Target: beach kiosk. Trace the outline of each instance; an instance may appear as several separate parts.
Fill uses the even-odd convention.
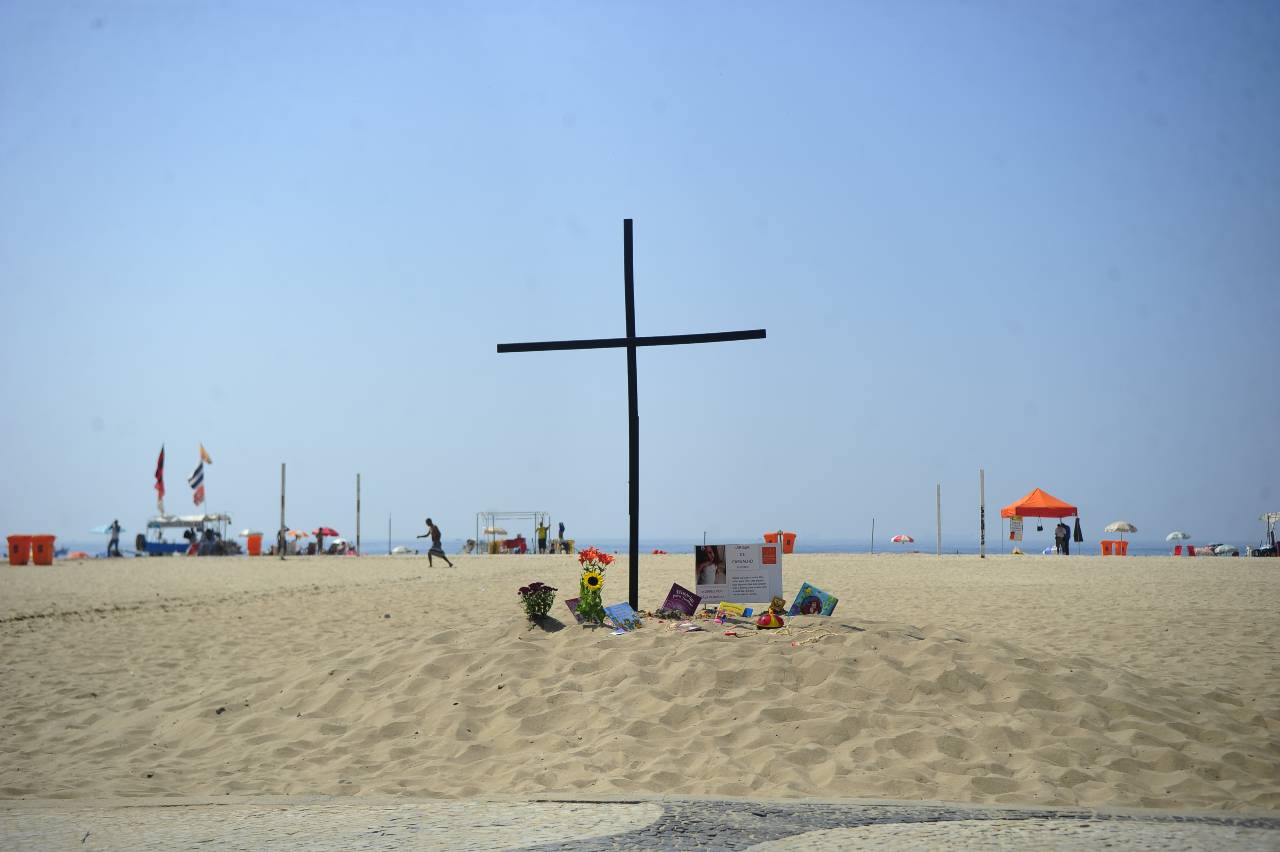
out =
[[[1046,518],[1059,518],[1076,517],[1078,522],[1078,508],[1061,500],[1039,488],[1035,488],[1021,499],[1001,509],[1001,518],[1018,519],[1025,517]]]
[[[231,521],[231,516],[221,513],[183,516],[169,515],[158,515],[149,520],[147,524],[148,535],[138,543],[138,550],[152,556],[180,554],[186,554],[191,545],[192,539],[199,541],[208,529],[216,531],[219,540],[224,540],[227,528]],[[166,540],[164,531],[176,529],[190,531],[192,535],[182,538],[175,542]]]

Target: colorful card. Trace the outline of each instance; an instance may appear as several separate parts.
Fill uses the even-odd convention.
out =
[[[584,623],[583,617],[578,613],[577,608],[581,598],[575,597],[574,598],[566,599],[564,602],[569,609],[577,623],[580,624]]]
[[[662,607],[663,609],[679,611],[691,616],[696,614],[698,605],[702,601],[702,597],[674,582]]]
[[[815,615],[830,616],[838,603],[838,598],[823,591],[808,583],[803,583],[789,611],[789,615]]]
[[[604,611],[608,620],[614,627],[632,631],[640,626],[640,619],[638,614],[629,603],[625,602],[605,607]]]

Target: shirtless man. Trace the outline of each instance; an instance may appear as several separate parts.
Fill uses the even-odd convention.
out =
[[[435,525],[432,519],[428,517],[425,521],[428,529],[427,533],[416,536],[419,538],[430,537],[431,541],[431,546],[428,552],[429,567],[433,567],[432,557],[437,556],[442,557],[449,567],[454,567],[452,562],[448,559],[442,547],[441,542],[442,535],[439,527]]]

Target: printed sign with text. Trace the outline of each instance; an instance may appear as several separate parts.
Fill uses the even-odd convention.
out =
[[[695,545],[695,588],[704,605],[723,602],[744,603],[769,602],[773,597],[782,595],[782,561],[780,549],[776,544],[737,544],[733,545]]]

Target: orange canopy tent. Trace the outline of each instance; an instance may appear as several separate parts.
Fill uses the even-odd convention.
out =
[[[1078,515],[1077,507],[1064,502],[1037,487],[1019,500],[1001,509],[1001,518],[1007,518],[1015,516],[1030,517],[1044,517],[1059,518]]]

